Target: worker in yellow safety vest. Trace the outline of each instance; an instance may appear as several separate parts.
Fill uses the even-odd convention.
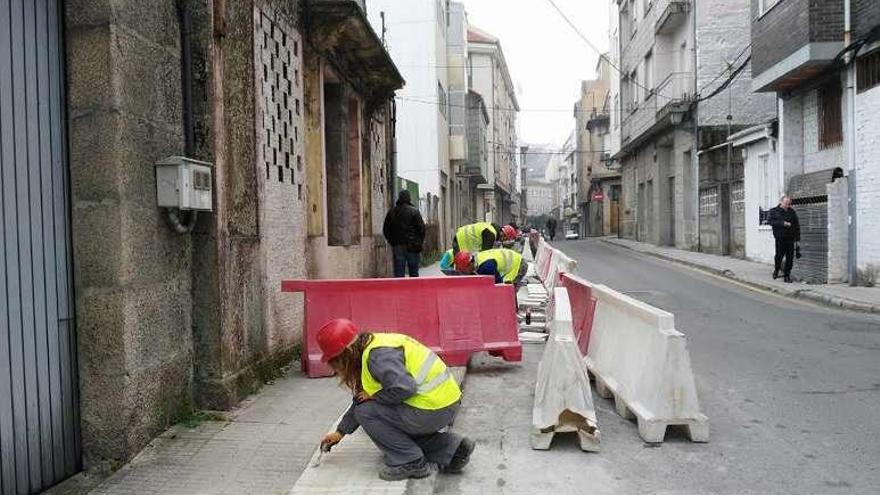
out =
[[[327,451],[360,426],[383,453],[386,466],[378,473],[381,479],[391,481],[427,477],[430,473],[428,462],[437,464],[443,472],[456,473],[462,471],[475,447],[473,440],[446,431],[459,407],[461,392],[457,382],[443,361],[431,350],[410,336],[393,333],[360,333],[353,322],[343,319],[337,319],[329,322],[318,331],[317,340],[324,361],[337,373],[341,383],[351,390],[355,399],[335,430],[325,435],[320,443],[322,451]]]
[[[465,274],[490,275],[494,277],[496,283],[502,283],[511,284],[517,287],[521,286],[529,265],[523,261],[522,254],[509,249],[501,248],[484,251],[474,254],[464,251],[459,252],[455,257],[455,266],[458,271]]]
[[[496,242],[507,241],[514,241],[517,237],[516,229],[509,225],[505,225],[503,228],[496,224],[485,222],[480,222],[463,226],[458,229],[453,239],[453,252],[456,254],[461,251],[467,251],[474,253],[495,248]]]

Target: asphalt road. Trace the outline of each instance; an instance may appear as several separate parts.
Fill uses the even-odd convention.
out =
[[[592,240],[557,242],[557,246],[579,261],[579,274],[594,282],[603,283],[675,314],[677,328],[686,334],[703,412],[709,416],[711,440],[709,444],[690,444],[681,432],[671,431],[661,446],[650,446],[640,441],[635,423],[621,419],[614,411],[613,403],[594,396],[603,440],[601,454],[580,453],[573,438],[558,437],[550,452],[531,451],[528,441],[535,373],[542,346],[527,346],[523,364],[512,365],[484,357],[469,372],[463,407],[454,429],[479,440],[469,471],[460,476],[440,476],[434,493],[453,494],[527,493],[714,494],[880,494],[880,318],[824,308],[747,289],[729,281]]]

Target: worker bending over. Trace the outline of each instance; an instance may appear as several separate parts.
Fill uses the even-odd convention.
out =
[[[433,351],[409,336],[391,333],[360,333],[352,321],[337,318],[318,330],[317,341],[322,352],[322,359],[336,371],[341,383],[353,392],[353,402],[335,431],[324,436],[321,442],[322,449],[328,449],[361,426],[384,455],[385,467],[378,473],[381,479],[391,481],[427,477],[430,473],[428,462],[437,464],[443,472],[458,473],[465,467],[476,444],[471,440],[442,430],[450,425],[459,407],[461,390],[445,364]]]
[[[465,274],[492,275],[497,283],[505,283],[520,287],[527,272],[528,264],[524,262],[522,255],[513,250],[501,248],[502,249],[492,249],[473,254],[467,251],[462,251],[455,255],[455,266],[458,271]]]
[[[516,231],[512,226],[506,224],[503,228],[496,224],[485,222],[479,222],[472,224],[463,226],[458,229],[453,239],[453,252],[456,254],[461,251],[466,251],[474,253],[495,248],[496,242],[509,241],[515,240],[517,236]]]

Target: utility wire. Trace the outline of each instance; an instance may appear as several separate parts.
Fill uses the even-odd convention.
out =
[[[697,95],[701,94],[705,89],[713,84],[726,74],[728,74],[730,67],[736,65],[738,61],[746,51],[750,49],[752,45],[751,41],[743,49],[732,61],[728,63],[728,70],[722,71],[714,78],[697,91]]]
[[[556,4],[554,0],[547,0],[549,3],[582,40],[599,55],[600,60],[604,60],[608,65],[625,78],[629,78],[629,75],[625,73],[615,64],[585,36],[581,30],[575,25],[560,7]],[[675,99],[655,92],[655,88],[650,88],[635,80],[630,81],[636,86],[658,96],[669,99]]]

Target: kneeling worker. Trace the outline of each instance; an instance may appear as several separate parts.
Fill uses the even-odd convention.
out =
[[[485,222],[480,222],[463,226],[458,229],[453,239],[453,252],[456,254],[461,251],[467,251],[474,253],[495,248],[495,242],[508,240],[511,241],[516,239],[516,230],[509,225],[504,226],[503,228],[496,224]]]
[[[450,425],[459,407],[461,392],[457,383],[442,360],[428,348],[409,336],[391,333],[360,333],[352,321],[336,318],[319,330],[317,337],[323,360],[335,370],[341,382],[354,393],[354,401],[335,431],[325,435],[321,442],[322,449],[328,449],[361,426],[384,455],[385,467],[378,473],[381,479],[391,481],[427,477],[430,473],[428,462],[436,463],[446,473],[458,473],[465,467],[475,446],[473,441],[442,430]]]
[[[474,255],[466,251],[459,252],[455,257],[455,265],[458,271],[465,274],[493,275],[496,283],[505,283],[520,287],[527,271],[528,264],[523,261],[522,255],[513,250],[501,248],[482,251]]]

